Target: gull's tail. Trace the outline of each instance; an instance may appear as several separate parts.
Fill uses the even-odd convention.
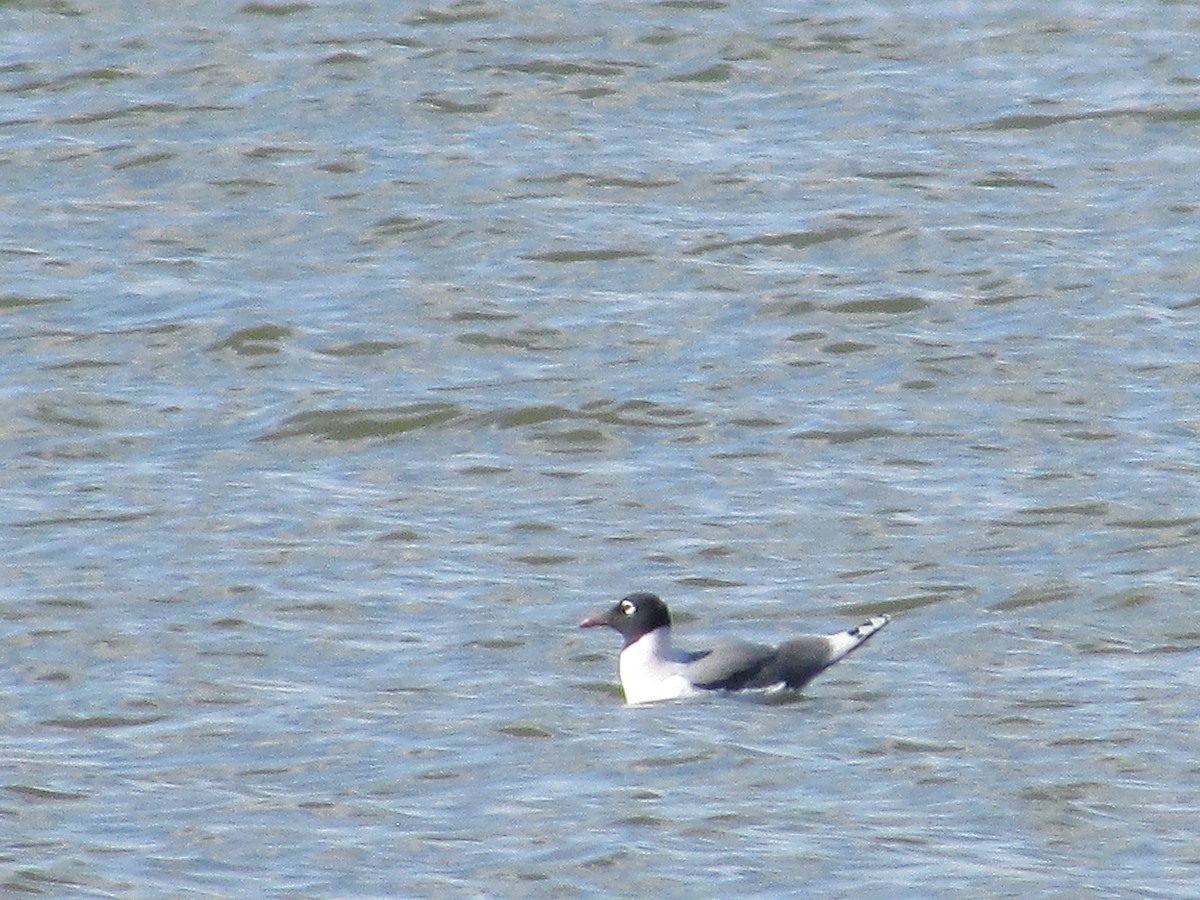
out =
[[[856,627],[826,637],[829,649],[826,665],[831,665],[844,657],[859,647],[891,621],[889,616],[885,615],[869,619]]]

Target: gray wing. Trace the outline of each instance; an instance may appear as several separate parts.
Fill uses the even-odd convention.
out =
[[[782,683],[792,689],[798,689],[818,674],[863,644],[890,621],[888,615],[870,619],[853,628],[824,637],[805,637],[789,641],[781,645],[770,662],[766,663],[756,677],[761,682],[753,686],[764,687]]]
[[[748,642],[731,640],[719,642],[710,650],[690,655],[686,663],[686,673],[689,680],[702,689],[735,689],[761,686],[756,681],[763,671],[775,660],[777,653],[776,648]]]
[[[840,658],[828,637],[805,637],[786,642],[779,647],[774,658],[762,674],[767,686],[782,683],[789,688],[798,689]]]
[[[700,688],[733,690],[765,688],[781,685],[791,689],[799,689],[821,672],[863,644],[890,621],[888,615],[870,619],[854,628],[828,636],[803,637],[785,642],[777,648],[740,641],[719,642],[711,651],[689,655],[685,661],[686,672],[691,682]]]

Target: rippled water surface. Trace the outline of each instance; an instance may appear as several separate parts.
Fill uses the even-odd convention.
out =
[[[736,4],[730,2],[137,4],[29,0],[0,7],[0,419],[3,567],[0,589],[0,892],[36,896],[1194,896],[1200,879],[1200,627],[1195,619],[1198,555],[1200,10],[1194,3]],[[721,697],[627,709],[615,684],[616,635],[576,631],[578,620],[638,588],[672,601],[685,645],[727,628],[767,641],[891,613],[889,629],[788,704]]]

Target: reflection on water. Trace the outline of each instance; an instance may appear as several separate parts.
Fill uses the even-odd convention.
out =
[[[1193,894],[1198,647],[1192,600],[1197,538],[1194,316],[1195,26],[1172,7],[1138,4],[1079,15],[1063,4],[893,10],[845,4],[793,14],[722,4],[511,6],[469,2],[405,10],[262,3],[171,12],[31,3],[14,12],[4,36],[0,315],[5,563],[2,615],[5,670],[0,886],[35,895],[276,894],[423,896],[645,893],[1027,896],[1073,889],[1182,898]],[[613,649],[587,646],[572,627],[582,612],[637,588],[664,594],[686,634],[711,635],[733,618],[739,632],[768,641],[886,612],[896,618],[877,644],[783,704],[712,697],[629,710],[621,702]]]

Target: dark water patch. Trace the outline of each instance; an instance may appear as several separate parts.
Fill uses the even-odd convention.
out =
[[[974,300],[975,304],[980,307],[1001,306],[1020,302],[1033,299],[1034,295],[1026,293],[1000,292],[979,297]]]
[[[7,294],[0,296],[0,312],[46,305],[69,303],[72,298],[60,295],[37,295]]]
[[[520,63],[502,64],[494,67],[492,71],[511,72],[522,74],[542,75],[558,79],[576,76],[609,77],[625,75],[625,68],[606,62],[593,62],[582,59],[574,60],[550,59],[539,59]]]
[[[1176,635],[1171,635],[1169,643],[1158,643],[1139,652],[1146,654],[1161,655],[1190,654],[1195,653],[1200,647],[1200,632],[1186,631]]]
[[[464,773],[455,770],[441,768],[419,773],[414,776],[417,780],[435,782],[459,780],[464,777]]]
[[[95,416],[86,416],[72,407],[68,407],[60,403],[43,402],[36,404],[31,413],[31,418],[43,424],[65,426],[76,429],[95,430],[102,430],[106,425],[108,420]]]
[[[1098,598],[1096,602],[1099,607],[1115,610],[1137,608],[1150,604],[1154,599],[1152,594],[1141,589],[1134,588],[1120,591]]]
[[[680,428],[702,425],[702,420],[697,419],[693,411],[684,407],[668,406],[651,401],[634,399],[625,401],[607,400],[589,402],[582,407],[583,414],[589,418],[602,423],[623,426]]]
[[[1111,509],[1110,504],[1102,501],[1090,501],[1073,504],[1051,504],[1044,506],[1030,507],[1016,511],[1015,515],[1043,520],[1054,520],[1060,522],[1066,521],[1073,517],[1082,517],[1089,518],[1107,516]]]
[[[306,147],[298,145],[258,145],[244,152],[245,159],[261,161],[284,160],[291,157],[302,157],[312,155],[312,150]]]
[[[1043,190],[1053,190],[1056,186],[1052,183],[1011,173],[1001,172],[994,172],[986,176],[975,180],[970,183],[975,187],[998,188],[1029,188]]]
[[[316,64],[320,66],[332,66],[361,65],[370,63],[370,57],[350,51],[340,51],[322,58]],[[322,170],[329,171],[329,168],[322,166]]]
[[[525,565],[539,567],[560,565],[577,561],[579,557],[569,554],[561,554],[545,553],[543,554],[525,554],[512,557],[512,561]]]
[[[546,739],[555,737],[555,732],[545,726],[533,723],[516,723],[511,725],[498,726],[495,730],[499,733],[507,736],[528,739]]]
[[[458,470],[459,474],[466,476],[479,477],[491,477],[510,474],[515,470],[507,466],[489,465],[479,464],[464,467]]]
[[[634,762],[632,767],[636,770],[656,770],[690,766],[711,761],[715,757],[715,753],[704,751],[689,753],[682,753],[645,757]]]
[[[123,364],[116,362],[103,360],[89,359],[81,359],[52,365],[47,367],[47,371],[68,371],[118,368]]]
[[[704,424],[690,408],[670,406],[646,400],[600,400],[587,402],[578,410],[554,404],[524,407],[482,414],[474,419],[503,429],[522,428],[568,423],[590,422],[605,426],[676,429],[697,427]],[[609,436],[599,429],[574,427],[569,431],[542,430],[538,436],[559,439],[571,432],[577,432],[588,441],[595,439],[608,440]]]
[[[168,718],[161,714],[136,716],[105,715],[78,717],[66,717],[43,720],[40,724],[44,726],[75,730],[102,730],[135,727],[158,723]]]
[[[615,824],[621,826],[639,828],[637,827],[660,828],[669,824],[669,820],[660,817],[647,814],[636,814],[617,819]]]
[[[1109,110],[1056,114],[1022,114],[1001,116],[974,126],[978,130],[1018,131],[1039,130],[1066,124],[1072,124],[1088,120],[1112,118],[1130,114],[1126,110]]]
[[[711,577],[695,576],[690,576],[674,580],[674,583],[684,587],[701,588],[734,588],[746,586],[746,582]],[[683,621],[683,617],[675,616],[678,620]]]
[[[152,166],[170,161],[177,158],[177,154],[170,151],[158,151],[138,155],[114,164],[112,167],[114,171]]]
[[[858,177],[871,180],[890,181],[924,180],[941,176],[936,172],[914,169],[912,170],[889,170],[863,171],[858,173]]]
[[[739,417],[732,418],[731,424],[739,427],[750,428],[775,428],[780,427],[786,424],[784,420],[772,417]]]
[[[66,802],[87,799],[91,794],[81,792],[56,790],[33,785],[15,784],[5,785],[5,790],[26,800],[37,802]]]
[[[1078,589],[1072,585],[1066,584],[1052,584],[1048,585],[1028,587],[1018,590],[1005,599],[988,608],[992,612],[1012,612],[1046,604],[1074,598],[1079,595]]]
[[[361,164],[353,158],[345,158],[321,163],[315,166],[316,170],[332,174],[341,175],[357,174],[363,170]],[[334,201],[347,201],[359,198],[362,194],[356,190],[343,193],[330,195],[329,200]]]
[[[655,5],[662,8],[674,10],[688,11],[711,12],[723,10],[729,8],[729,4],[723,0],[659,0]]]
[[[280,426],[265,436],[265,440],[273,440],[304,437],[333,441],[351,441],[404,436],[415,431],[443,426],[464,416],[461,407],[451,403],[423,402],[396,407],[350,408],[305,412],[286,418]]]
[[[599,854],[580,863],[580,867],[583,871],[616,869],[626,862],[631,854],[626,850],[619,849],[609,852]]]
[[[455,0],[445,6],[424,8],[405,19],[405,24],[413,26],[450,26],[473,22],[482,22],[500,18],[502,13],[490,4],[481,0]]]
[[[426,539],[424,535],[416,530],[406,528],[402,528],[387,532],[375,540],[383,542],[415,543]]]
[[[168,102],[145,102],[93,112],[69,114],[55,121],[59,125],[84,126],[129,119],[152,121],[160,125],[172,119],[182,119],[197,114],[229,112],[237,107],[184,105]]]
[[[514,523],[511,528],[516,532],[528,534],[550,533],[559,530],[557,526],[547,522],[531,521]]]
[[[464,115],[475,115],[489,113],[495,109],[495,103],[490,97],[482,99],[457,100],[440,94],[428,93],[420,98],[419,103],[429,111],[441,114]]]
[[[797,332],[788,336],[785,340],[789,343],[812,343],[818,341],[828,339],[828,332],[812,330],[810,331]],[[788,314],[805,314],[813,311],[817,308],[815,304],[805,302],[793,305]]]
[[[832,355],[839,356],[848,355],[871,351],[877,349],[876,345],[862,342],[852,341],[839,341],[827,345],[821,348],[822,352]]]
[[[563,346],[562,333],[555,328],[521,328],[512,334],[497,334],[482,332],[468,332],[457,336],[455,340],[460,343],[480,348],[509,349],[527,351],[543,351],[557,349]]]
[[[488,639],[478,639],[467,642],[467,647],[491,650],[513,650],[526,646],[527,641],[517,638],[490,638]]]
[[[520,318],[519,314],[491,309],[468,309],[456,311],[448,316],[448,320],[454,322],[502,322],[515,320]]]
[[[1083,735],[1071,735],[1049,741],[1047,746],[1056,747],[1086,748],[1103,747],[1114,747],[1127,746],[1137,742],[1137,736],[1127,733],[1120,735],[1107,735],[1103,736]]]
[[[669,178],[642,178],[611,176],[593,176],[588,179],[589,186],[603,188],[614,188],[640,190],[648,189],[650,190],[672,186],[679,183],[679,179]]]
[[[106,86],[120,81],[140,78],[134,71],[117,67],[103,66],[65,74],[50,78],[28,80],[16,85],[4,88],[2,92],[18,94],[45,91],[56,92],[75,88],[79,84],[95,83]],[[31,66],[5,66],[2,75],[13,71],[28,72],[37,71]],[[9,4],[0,4],[1,8]]]
[[[734,71],[733,66],[727,63],[719,63],[695,71],[672,76],[666,79],[667,82],[682,83],[719,83],[728,81],[733,77]]]
[[[937,464],[933,461],[908,457],[890,457],[881,461],[881,465],[901,469],[926,469],[932,467]]]
[[[567,170],[548,175],[522,175],[516,179],[516,183],[554,186],[580,184],[589,184],[593,177],[589,173],[573,170]]]
[[[1085,781],[1074,781],[1060,784],[1049,784],[1027,787],[1017,793],[1023,800],[1056,804],[1087,800],[1095,795],[1107,793],[1107,787],[1097,782]]]
[[[564,95],[576,97],[583,100],[593,100],[605,97],[613,96],[619,93],[616,89],[597,86],[588,87],[568,90],[564,91]]]
[[[1033,416],[1023,417],[1019,420],[1021,424],[1030,425],[1045,426],[1060,429],[1073,426],[1080,426],[1085,424],[1085,420],[1079,418],[1057,415],[1042,415],[1038,416]]]
[[[112,524],[127,524],[147,519],[156,515],[155,511],[131,511],[106,513],[100,512],[52,517],[18,521],[10,524],[15,528],[58,528],[64,526],[87,526],[99,523]]]
[[[596,188],[610,188],[639,190],[648,189],[655,189],[672,186],[679,183],[679,179],[668,177],[641,177],[600,174],[578,171],[566,171],[548,175],[523,176],[517,179],[517,183],[544,185],[550,187],[564,185],[578,185]]]
[[[547,431],[536,436],[544,443],[549,452],[564,453],[580,453],[585,454],[602,452],[614,439],[608,432],[594,428],[570,428],[570,429]]]
[[[1115,656],[1136,655],[1139,651],[1131,641],[1109,636],[1099,636],[1082,640],[1077,644],[1076,649],[1081,655],[1096,656]]]
[[[833,445],[856,443],[863,441],[885,439],[898,439],[908,436],[891,428],[863,426],[863,427],[846,429],[819,429],[797,432],[791,435],[792,439],[807,441],[820,441]]]
[[[1165,107],[1147,110],[1144,114],[1146,121],[1153,123],[1173,124],[1174,123],[1189,124],[1200,122],[1200,107]]]
[[[581,249],[540,252],[526,255],[522,258],[537,261],[558,264],[566,264],[596,262],[605,262],[629,259],[644,259],[652,256],[651,252],[630,248],[605,248],[607,249],[587,250]]]
[[[96,608],[95,604],[79,598],[63,597],[38,600],[37,605],[43,607],[53,609],[86,610],[91,610]]]
[[[775,318],[798,317],[807,316],[821,308],[815,301],[793,297],[767,299],[760,305],[758,314],[767,317]],[[787,340],[795,342],[804,342],[821,339],[827,336],[824,332],[809,330],[790,336]]]
[[[565,481],[569,481],[584,478],[586,473],[580,471],[576,471],[559,469],[548,469],[541,472],[542,477]]]
[[[1114,520],[1107,523],[1108,527],[1137,530],[1150,530],[1154,531],[1168,529],[1188,528],[1200,521],[1200,517],[1190,516],[1180,517],[1150,518]]]
[[[547,405],[543,406],[532,406],[490,414],[489,419],[500,428],[516,428],[540,425],[546,423],[580,418],[582,414],[576,411],[557,405]]]
[[[58,871],[53,872],[46,869],[23,867],[11,870],[11,875],[6,875],[0,885],[13,896],[65,896],[68,892],[76,896],[85,896],[89,894],[96,896],[114,895],[109,886],[101,886],[81,877],[77,877]],[[60,15],[82,15],[75,12],[64,12]]]
[[[968,748],[961,744],[955,743],[942,743],[912,738],[887,738],[879,744],[865,749],[860,754],[864,756],[873,756],[890,757],[898,755],[913,755],[917,756],[938,755],[956,756],[968,753]]]
[[[863,232],[859,229],[841,226],[831,228],[808,231],[760,235],[738,240],[715,241],[703,244],[685,251],[685,255],[700,255],[732,249],[752,247],[771,248],[782,247],[794,250],[801,250],[834,241],[851,239],[860,236]]]
[[[218,659],[225,658],[243,660],[262,660],[268,658],[268,653],[262,650],[240,649],[222,649],[218,650],[201,650],[196,654],[201,657],[214,658]]]
[[[1193,123],[1200,120],[1200,107],[1190,106],[1164,106],[1151,108],[1124,108],[1057,114],[1024,114],[1001,116],[975,126],[976,130],[1017,131],[1038,130],[1087,121],[1125,119],[1153,124]]]
[[[1018,697],[1013,702],[1014,706],[1022,709],[1037,710],[1043,711],[1068,710],[1079,708],[1083,704],[1080,700],[1058,697],[1044,697]],[[1039,723],[1039,719],[1030,723],[1036,727]]]
[[[929,306],[928,302],[916,297],[897,297],[884,299],[849,301],[832,305],[827,308],[833,312],[859,315],[880,313],[893,315],[910,313],[922,310]]]
[[[254,0],[243,5],[239,10],[242,14],[278,18],[282,18],[304,13],[313,9],[312,5],[306,2],[283,2],[273,3],[260,0]]]
[[[374,222],[370,228],[375,235],[386,237],[400,236],[418,233],[433,228],[442,224],[440,220],[418,216],[404,215],[392,215]]]
[[[359,341],[322,348],[319,352],[326,355],[340,358],[371,357],[384,355],[394,351],[407,349],[413,346],[415,342],[377,341]]]
[[[624,701],[624,694],[619,684],[611,681],[604,682],[591,682],[575,683],[572,687],[587,693],[602,695],[607,699]],[[601,664],[612,659],[608,656],[589,655],[588,661],[595,664]]]
[[[294,331],[288,327],[264,324],[233,332],[225,338],[211,345],[208,349],[212,352],[219,352],[230,350],[241,356],[255,356],[279,353],[281,349],[280,344],[294,336]]]
[[[858,581],[864,579],[869,579],[888,574],[891,570],[887,567],[870,568],[856,569],[838,573],[836,577],[840,580],[847,581]]]
[[[933,585],[921,588],[918,593],[885,599],[880,601],[860,602],[836,607],[839,613],[853,617],[867,617],[880,614],[895,615],[943,603],[960,601],[975,598],[979,593],[979,589],[968,585]]]
[[[274,182],[255,177],[239,177],[230,179],[216,179],[209,182],[212,186],[222,188],[232,197],[242,197],[269,188],[275,188],[279,186],[278,182]]]

